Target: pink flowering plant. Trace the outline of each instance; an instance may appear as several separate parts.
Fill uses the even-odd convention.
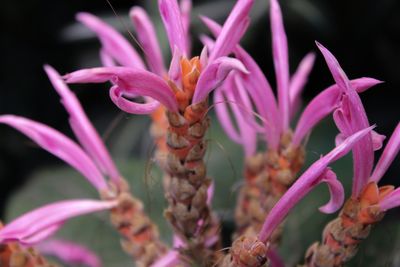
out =
[[[400,189],[380,182],[400,151],[400,123],[383,147],[385,136],[376,133],[380,125],[370,123],[359,94],[380,83],[377,79],[366,77],[349,79],[331,52],[320,43],[316,43],[333,77],[334,83],[323,90],[301,109],[301,95],[307,83],[317,54],[312,51],[302,59],[294,74],[290,75],[288,42],[279,0],[268,0],[276,94],[268,78],[272,71],[262,69],[254,58],[240,44],[251,22],[250,12],[254,4],[254,0],[237,0],[222,25],[205,16],[199,16],[213,36],[198,35],[203,47],[196,57],[197,38],[191,38],[192,0],[157,0],[158,9],[168,41],[170,55],[163,55],[155,24],[143,8],[135,5],[130,11],[129,17],[135,29],[134,40],[140,49],[135,49],[123,35],[96,15],[84,12],[78,13],[75,19],[99,38],[99,65],[77,70],[61,75],[51,66],[45,64],[44,69],[66,112],[74,139],[47,125],[16,115],[0,115],[0,123],[11,127],[24,135],[41,148],[68,164],[74,171],[43,173],[23,188],[11,202],[11,207],[20,205],[22,201],[36,205],[32,210],[10,208],[12,216],[0,223],[0,266],[24,267],[79,266],[146,266],[161,267],[184,266],[258,267],[265,266],[279,267],[296,264],[306,267],[342,267],[355,256],[361,243],[389,210],[400,206]],[[145,131],[150,134],[154,146],[150,160],[134,156],[116,164],[100,135],[90,121],[70,85],[107,83],[110,101],[123,113],[140,115],[133,120],[142,121],[150,117],[151,125]],[[310,132],[328,117],[332,117],[337,128],[336,137],[317,137]],[[233,158],[243,166],[236,200],[229,188],[234,185],[226,158]],[[209,128],[215,129],[217,138],[226,153],[225,161],[215,159],[215,152],[209,149],[214,137],[208,135]],[[309,154],[308,143],[319,142],[324,144],[325,151],[320,151],[306,164],[306,158]],[[229,217],[219,211],[218,202],[227,198]],[[354,172],[345,173],[338,167],[341,161],[351,164]],[[155,185],[150,185],[140,179],[144,175],[153,177]],[[383,152],[374,167],[374,152],[383,148]],[[46,203],[41,202],[52,192],[56,194]],[[327,185],[328,191],[317,190],[319,184]],[[154,174],[147,167],[154,158]],[[346,187],[352,182],[352,192],[347,196]],[[313,244],[308,243],[322,235],[322,240]],[[303,237],[308,241],[300,244],[295,240]],[[352,162],[345,158],[352,153]],[[231,140],[240,146],[231,146]],[[325,198],[329,201],[320,207]],[[324,231],[320,226],[327,222]]]

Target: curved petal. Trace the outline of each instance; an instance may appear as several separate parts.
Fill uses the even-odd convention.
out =
[[[372,131],[371,134],[371,136],[373,144],[373,150],[376,151],[381,149],[383,145],[383,142],[386,138],[386,136],[380,134],[375,131]]]
[[[117,86],[113,86],[110,90],[110,97],[114,104],[119,108],[124,111],[128,113],[135,114],[150,114],[156,110],[159,106],[161,104],[157,101],[153,100],[147,103],[137,103],[124,98],[122,90]]]
[[[85,150],[91,157],[104,174],[108,175],[112,180],[117,181],[119,180],[121,176],[105,146],[99,135],[87,117],[77,98],[66,85],[58,73],[50,66],[46,65],[44,68],[53,86],[61,97],[61,103],[63,104],[69,115],[69,121],[72,128],[81,145],[83,146]]]
[[[49,229],[71,218],[102,210],[111,209],[117,205],[117,201],[107,201],[85,200],[70,200],[66,201],[62,201],[49,204],[29,212],[17,218],[0,230],[0,243],[16,241],[27,244],[25,241],[37,235],[41,235],[42,230],[46,232]],[[34,241],[38,242],[41,240],[37,239]]]
[[[297,124],[292,143],[296,146],[299,146],[303,139],[306,134],[320,121],[325,117],[331,113],[332,113],[334,109],[338,107],[342,95],[337,88],[328,88],[315,97],[307,106],[301,116]]]
[[[315,59],[315,53],[311,52],[306,55],[302,60],[299,65],[296,71],[290,80],[289,91],[289,95],[290,119],[294,116],[299,107],[301,94],[308,80],[309,75],[313,67]]]
[[[379,202],[379,207],[383,210],[381,211],[386,211],[390,209],[395,208],[400,206],[400,188],[397,188],[397,189],[390,193]]]
[[[102,68],[96,68],[79,70],[66,75],[63,77],[67,83],[100,83],[108,81],[112,81],[122,89],[124,94],[135,94],[143,96],[149,96],[166,106],[170,111],[178,111],[178,105],[174,94],[165,81],[160,77],[148,71],[138,69],[121,67],[104,67]]]
[[[102,265],[100,260],[98,256],[91,250],[84,246],[70,241],[60,240],[53,239],[42,243],[35,246],[41,254],[44,254],[54,256],[60,259],[65,263],[75,265],[83,265],[91,267],[101,267]]]
[[[319,208],[320,211],[324,213],[332,213],[336,211],[341,207],[344,202],[344,190],[343,186],[338,180],[336,174],[332,171],[328,169],[325,173],[324,176],[325,177],[321,180],[321,184],[322,182],[326,182],[328,186],[331,198],[329,202],[323,206]]]
[[[166,74],[166,70],[161,51],[154,26],[144,9],[136,6],[131,9],[130,13],[130,17],[135,27],[138,38],[146,58],[149,67],[151,71],[157,74],[162,77]]]
[[[265,126],[266,137],[268,144],[271,149],[277,149],[279,144],[280,136],[280,119],[278,109],[272,89],[268,81],[260,68],[255,61],[244,49],[237,45],[234,51],[235,55],[246,67],[251,74],[252,75],[245,75],[242,79],[249,94],[254,102],[258,112],[267,122]],[[214,36],[219,36],[222,27],[212,20],[204,16],[201,17],[203,22],[210,30]],[[206,45],[212,47],[210,44],[210,40],[204,38]]]
[[[248,74],[248,72],[244,65],[238,60],[233,58],[225,57],[220,57],[206,67],[201,73],[195,89],[192,103],[194,104],[198,103],[202,101],[214,90],[220,86],[230,72],[234,70],[244,73]]]
[[[166,267],[181,266],[186,266],[185,263],[184,263],[179,260],[180,256],[179,252],[174,250],[170,250],[170,251],[161,257],[154,263],[150,266],[153,267]]]
[[[342,157],[349,152],[356,143],[367,134],[369,134],[373,127],[369,127],[369,128],[362,130],[347,138],[342,144],[338,146],[326,155],[315,162],[304,172],[288,190],[280,199],[270,212],[265,220],[261,230],[259,234],[259,238],[262,242],[266,242],[275,229],[279,225],[294,206],[317,185],[324,179],[326,179],[326,173],[328,165]],[[338,196],[334,196],[335,200],[339,199]],[[337,207],[336,203],[333,207]],[[332,209],[328,210],[332,212]]]
[[[99,18],[89,13],[82,12],[77,14],[76,18],[87,27],[98,35],[103,47],[107,54],[113,57],[117,62],[123,66],[140,68],[145,70],[145,66],[141,58],[130,43],[118,32]]]
[[[285,267],[284,261],[283,260],[276,249],[272,247],[270,247],[267,252],[267,256],[270,262],[271,266],[272,267]]]
[[[218,58],[222,56],[227,56],[236,46],[244,34],[249,24],[249,13],[252,6],[255,0],[238,0],[224,24],[219,35],[216,40],[215,45],[210,54],[209,61],[211,63]]]
[[[176,0],[158,0],[159,9],[163,22],[169,41],[171,51],[173,54],[176,46],[185,56],[188,56],[188,45],[186,41],[187,39],[184,28],[182,22],[182,18],[178,4]]]
[[[389,140],[376,166],[371,176],[370,181],[379,182],[379,181],[392,163],[394,159],[399,152],[400,148],[400,123],[398,123],[398,124],[392,135]]]
[[[356,132],[369,126],[368,119],[360,98],[356,92],[352,87],[345,73],[332,53],[323,46],[317,42],[318,47],[322,53],[335,81],[339,87],[347,96],[347,103],[343,103],[343,109],[347,109],[343,115],[348,115],[342,117],[338,115],[335,119],[336,124],[340,120],[347,120],[341,123],[347,124],[351,130],[348,132],[341,132],[348,136]],[[373,143],[372,141],[371,134],[367,134],[353,149],[354,175],[352,192],[353,196],[358,196],[362,189],[368,182],[373,167],[374,159]]]
[[[104,178],[93,162],[79,146],[63,134],[45,125],[25,118],[12,115],[4,115],[0,117],[0,122],[8,125],[16,129],[26,135],[44,149],[63,160],[69,164],[85,176],[92,185],[99,191],[107,188],[107,184]]]
[[[175,47],[172,57],[168,73],[168,78],[174,82],[175,84],[180,85],[181,83],[182,76],[181,71],[181,66],[182,52],[178,49],[180,48]]]
[[[289,93],[289,73],[288,50],[287,40],[282,18],[282,14],[277,0],[270,0],[270,18],[271,22],[272,42],[274,64],[276,76],[278,96],[279,108],[281,116],[282,122],[282,128],[284,132],[290,127],[290,123],[289,116],[290,118]]]
[[[112,67],[116,66],[116,64],[112,56],[111,56],[106,52],[104,48],[100,49],[100,59],[103,66],[108,67]]]

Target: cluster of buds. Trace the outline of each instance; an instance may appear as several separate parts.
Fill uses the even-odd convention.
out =
[[[331,196],[330,201],[319,209],[322,213],[333,213],[342,208],[338,217],[325,227],[322,242],[313,244],[306,253],[304,266],[335,267],[341,266],[355,254],[359,243],[368,236],[372,225],[380,221],[387,210],[400,205],[400,190],[390,186],[378,187],[378,183],[400,149],[400,124],[396,129],[372,173],[374,151],[381,148],[384,137],[376,133],[370,125],[358,94],[379,83],[375,78],[362,78],[349,80],[332,54],[317,42],[336,83],[321,91],[305,108],[294,128],[290,124],[299,109],[301,93],[308,79],[315,57],[313,53],[306,55],[291,78],[289,71],[288,48],[281,10],[277,0],[270,0],[270,13],[273,55],[277,87],[276,99],[269,82],[256,62],[238,43],[249,25],[249,13],[254,0],[238,0],[222,26],[207,17],[200,17],[216,39],[201,35],[204,47],[199,56],[191,56],[190,20],[192,4],[190,0],[158,0],[159,11],[166,31],[172,56],[168,69],[165,64],[153,24],[142,7],[133,7],[130,13],[144,56],[144,60],[123,36],[96,16],[86,13],[79,13],[76,18],[97,35],[101,41],[100,58],[103,66],[75,71],[61,76],[51,67],[46,65],[45,70],[69,115],[69,122],[79,144],[46,125],[13,115],[0,115],[0,123],[7,124],[26,135],[44,149],[66,162],[82,174],[98,192],[100,200],[79,199],[56,202],[26,213],[0,229],[0,266],[53,266],[40,253],[54,255],[69,264],[78,263],[93,267],[102,266],[99,258],[86,248],[76,244],[54,238],[55,234],[69,218],[104,210],[109,210],[111,223],[120,234],[122,248],[138,266],[166,267],[171,266],[236,266],[240,267],[285,266],[276,251],[283,232],[283,222],[293,207],[319,184],[326,183]],[[175,239],[170,246],[160,239],[158,227],[147,215],[142,202],[132,194],[129,185],[117,169],[103,142],[85,114],[77,98],[67,87],[67,83],[99,83],[110,82],[110,98],[117,107],[127,113],[149,115],[152,120],[151,132],[156,146],[155,158],[163,172],[163,185],[168,205],[163,215],[170,224]],[[228,137],[244,148],[244,182],[239,193],[235,209],[236,230],[229,250],[223,250],[220,233],[221,224],[211,205],[214,190],[212,178],[207,175],[207,168],[204,158],[207,148],[206,133],[212,121],[209,117],[209,99],[212,92],[217,116]],[[319,122],[332,114],[340,132],[336,140],[336,147],[316,161],[300,175],[306,156],[306,137]],[[345,202],[344,189],[330,165],[351,151],[354,159],[354,179],[352,196]],[[264,141],[264,150],[257,145]]]

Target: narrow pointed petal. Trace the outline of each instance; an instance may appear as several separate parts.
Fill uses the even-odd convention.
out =
[[[150,19],[145,10],[140,7],[135,6],[131,9],[130,13],[130,17],[135,27],[139,42],[144,51],[145,56],[149,67],[151,71],[157,74],[162,77],[166,74],[166,70],[161,51],[154,26]]]
[[[177,0],[158,0],[159,9],[163,22],[169,41],[172,54],[176,46],[184,55],[188,56],[188,45],[186,41],[187,39],[182,21],[180,10],[178,5]]]
[[[181,18],[183,27],[185,33],[187,48],[188,58],[190,57],[191,45],[190,26],[191,22],[192,4],[192,0],[181,0],[180,3]]]
[[[320,211],[324,213],[332,213],[336,211],[341,207],[344,202],[344,189],[342,185],[338,180],[336,174],[332,171],[328,169],[324,177],[321,181],[321,183],[323,182],[327,183],[329,190],[331,198],[329,202],[323,206],[319,208]]]
[[[254,1],[255,0],[238,0],[235,5],[230,14],[225,22],[217,39],[214,47],[210,54],[209,61],[211,63],[218,58],[222,56],[226,56],[231,53],[238,43],[244,34],[249,24],[249,13]]]
[[[382,177],[392,163],[394,159],[399,152],[400,148],[400,123],[398,123],[398,124],[392,135],[389,140],[376,166],[371,176],[370,181],[379,182]]]
[[[42,254],[54,256],[60,259],[65,263],[69,265],[84,265],[90,267],[101,267],[102,265],[100,260],[98,256],[91,250],[84,246],[70,241],[60,240],[53,239],[53,240],[46,241],[35,246],[39,251]]]
[[[140,103],[134,102],[129,100],[124,97],[123,92],[118,86],[113,86],[110,90],[110,97],[114,104],[119,108],[125,112],[132,114],[149,114],[153,113],[159,106],[161,104],[157,101],[153,100],[147,103]]]
[[[293,138],[293,143],[296,147],[301,143],[303,139],[312,129],[316,124],[335,110],[339,105],[341,98],[342,92],[338,85],[334,84],[324,90],[313,99],[307,106],[304,110],[297,124],[295,132]],[[375,85],[381,82],[377,80],[372,78],[358,78],[350,81],[350,85],[359,93],[363,92]],[[334,120],[337,124],[344,123],[343,119],[338,120]],[[346,138],[346,135],[340,135],[342,140]],[[347,129],[351,126],[341,126]],[[340,139],[336,140],[340,142]],[[349,130],[343,130],[346,131],[351,131]]]
[[[270,149],[277,149],[279,144],[280,136],[280,119],[278,109],[272,89],[268,81],[260,68],[255,61],[244,49],[237,45],[234,51],[235,55],[246,67],[251,74],[243,76],[242,79],[249,94],[254,102],[255,105],[260,116],[266,120],[265,126],[266,138]],[[214,36],[218,36],[221,31],[221,26],[214,21],[204,16],[201,17],[203,22],[210,30]],[[207,46],[212,47],[214,46],[208,44],[209,40],[205,39]]]
[[[270,0],[270,17],[271,21],[272,43],[274,64],[276,75],[277,87],[279,104],[279,108],[282,119],[282,128],[284,132],[290,127],[290,123],[289,119],[290,115],[289,96],[289,73],[288,50],[287,40],[282,18],[281,10],[277,0]]]
[[[347,98],[346,102],[342,101],[342,111],[335,112],[335,123],[343,125],[347,124],[350,131],[340,131],[347,136],[356,132],[369,126],[368,119],[360,98],[350,83],[346,75],[337,60],[329,50],[317,42],[318,47],[322,53],[335,81],[341,90],[345,93]],[[358,196],[362,189],[368,182],[373,167],[374,159],[373,143],[370,133],[365,138],[354,147],[353,152],[354,172],[353,187],[352,192],[353,196]]]
[[[178,105],[175,96],[170,88],[162,78],[148,71],[138,69],[121,67],[105,67],[103,68],[96,68],[79,70],[68,74],[63,77],[67,83],[102,83],[107,81],[111,81],[127,94],[136,94],[142,96],[149,96],[163,104],[171,111],[177,111]]]
[[[83,12],[77,14],[76,18],[87,27],[91,30],[97,34],[102,44],[104,50],[111,56],[120,64],[123,66],[140,68],[145,70],[145,66],[140,56],[134,49],[130,43],[119,33],[110,26],[103,21],[97,17],[93,15],[88,13]]]
[[[360,131],[349,137],[340,145],[335,148],[329,153],[312,164],[296,181],[282,197],[272,209],[268,215],[259,234],[259,238],[262,242],[266,242],[279,224],[281,224],[284,219],[292,208],[306,195],[324,179],[327,179],[326,176],[328,165],[342,157],[349,152],[356,143],[367,134],[369,134],[373,127],[368,128]],[[338,207],[340,203],[335,203],[335,205],[328,206],[328,211],[332,211],[332,207]],[[331,196],[336,200],[342,199],[337,195]],[[335,193],[337,192],[335,188]]]
[[[397,188],[397,189],[390,193],[379,202],[379,204],[378,204],[382,211],[386,211],[390,209],[395,208],[400,206],[400,188]]]
[[[194,104],[198,103],[202,101],[214,90],[220,86],[227,76],[231,71],[237,71],[248,74],[248,72],[244,65],[238,60],[233,58],[225,57],[220,57],[206,67],[201,73],[197,84],[195,90],[192,103]]]
[[[335,110],[338,106],[342,95],[340,91],[333,87],[325,90],[315,97],[307,106],[304,110],[297,124],[295,132],[293,136],[293,141],[292,141],[295,146],[299,146],[304,138],[314,126],[324,118]]]
[[[63,134],[45,125],[25,118],[12,115],[4,115],[0,117],[0,122],[8,125],[16,129],[26,135],[44,149],[63,160],[69,164],[85,176],[92,185],[99,191],[107,188],[107,184],[101,173],[93,162],[79,146]]]
[[[181,84],[181,65],[180,65],[182,57],[182,52],[180,51],[178,47],[175,47],[172,57],[168,73],[168,78],[176,84],[178,85]]]
[[[118,181],[121,176],[116,167],[112,159],[99,135],[87,117],[75,94],[71,92],[64,82],[59,74],[50,66],[46,65],[44,68],[53,86],[61,97],[61,103],[63,104],[69,115],[69,122],[74,132],[80,143],[95,162],[102,172],[108,176],[114,181]]]
[[[30,245],[31,243],[25,242],[34,236],[40,235],[42,231],[47,231],[47,229],[59,224],[71,218],[99,211],[113,208],[117,205],[117,201],[106,201],[84,200],[69,200],[67,201],[62,201],[53,203],[31,211],[17,218],[0,230],[0,243],[4,243],[8,242],[17,241],[23,244]],[[38,242],[41,241],[37,239],[34,241]]]
[[[300,104],[301,93],[302,93],[307,82],[309,76],[314,64],[315,58],[315,53],[308,53],[302,60],[299,65],[296,71],[293,75],[290,81],[289,89],[290,109],[290,119],[294,116]]]
[[[228,109],[228,104],[224,102],[228,101],[226,100],[225,96],[224,98],[223,90],[217,90],[214,95],[214,102],[216,114],[220,123],[220,124],[229,138],[236,143],[240,144],[241,143],[241,139],[239,133],[235,128],[231,120],[230,115]]]

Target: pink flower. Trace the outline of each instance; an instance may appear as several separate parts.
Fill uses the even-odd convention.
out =
[[[250,19],[247,17],[254,0],[239,0],[229,16],[216,43],[215,48],[209,55],[204,51],[200,57],[188,61],[190,54],[190,39],[188,33],[191,4],[189,0],[182,1],[180,8],[176,0],[159,0],[158,4],[163,23],[167,34],[172,54],[172,60],[168,71],[164,65],[154,27],[144,10],[135,6],[130,13],[132,20],[136,27],[138,39],[146,58],[148,70],[136,51],[131,47],[127,45],[127,41],[118,33],[95,16],[85,13],[78,14],[77,18],[98,35],[102,44],[101,57],[105,67],[81,70],[65,75],[65,80],[69,83],[96,83],[109,81],[113,83],[110,92],[111,99],[118,107],[127,112],[144,114],[153,112],[158,106],[158,101],[168,109],[175,112],[179,109],[179,105],[176,94],[182,93],[182,88],[194,82],[194,91],[189,98],[189,104],[196,104],[206,99],[210,92],[220,86],[230,72],[234,70],[244,73],[248,72],[239,60],[226,57],[243,35]],[[127,99],[133,96],[146,96],[146,103],[138,103]],[[115,62],[122,66],[116,67]]]
[[[75,95],[70,91],[56,71],[51,66],[45,66],[45,70],[52,84],[61,98],[62,103],[68,112],[70,125],[81,145],[80,146],[69,138],[56,130],[38,122],[14,115],[0,115],[0,123],[6,124],[20,131],[31,139],[44,149],[66,162],[82,174],[100,193],[113,194],[105,177],[117,185],[121,177],[113,162],[100,137],[88,119]],[[93,212],[112,208],[117,205],[117,201],[73,200],[53,203],[27,213],[8,224],[0,230],[0,243],[15,241],[26,245],[38,243],[52,235],[63,225],[65,221],[71,218]]]
[[[291,209],[305,196],[318,185],[324,182],[328,185],[331,196],[330,202],[319,208],[320,212],[328,213],[332,213],[336,211],[342,206],[344,199],[344,191],[342,185],[337,179],[335,174],[328,166],[348,153],[353,147],[356,144],[372,130],[372,126],[358,132],[345,139],[343,142],[326,155],[322,157],[311,165],[296,181],[280,199],[270,212],[267,217],[259,234],[259,238],[262,242],[266,242],[278,225],[280,225]]]
[[[289,76],[288,51],[286,34],[284,29],[281,11],[277,0],[270,0],[270,14],[272,38],[273,57],[276,76],[278,97],[276,101],[269,82],[253,58],[239,46],[232,47],[233,53],[241,61],[251,74],[247,75],[232,73],[234,82],[226,82],[219,93],[215,95],[216,108],[220,121],[228,135],[231,139],[245,147],[246,154],[251,154],[255,152],[256,136],[257,131],[263,133],[270,149],[277,149],[280,141],[280,137],[290,129],[290,120],[294,117],[300,102],[300,96],[313,65],[315,55],[311,53],[307,54],[301,62],[292,77]],[[336,84],[324,90],[308,104],[301,115],[294,132],[292,142],[293,146],[299,146],[304,138],[317,123],[336,109],[341,99],[341,92]],[[371,78],[361,78],[350,81],[352,85],[359,93],[381,82]],[[215,36],[220,36],[221,28],[217,23],[203,16],[203,21]],[[226,100],[226,106],[230,106],[238,126],[235,130],[225,107],[219,107]],[[241,91],[240,87],[246,89],[246,94],[227,94],[226,91]],[[203,37],[204,41],[212,48],[213,44],[210,40]],[[240,123],[241,117],[246,117],[247,125]],[[258,114],[262,117],[260,125],[256,123],[261,118],[254,114]],[[242,134],[250,131],[250,135]],[[253,103],[255,107],[254,113],[252,107]],[[251,105],[247,104],[249,98]],[[239,108],[234,108],[235,104]]]
[[[393,161],[400,149],[400,122],[393,133],[374,169],[373,167],[374,159],[374,150],[382,148],[382,143],[385,137],[374,132],[372,132],[361,139],[360,142],[353,147],[353,162],[354,168],[353,187],[352,196],[357,198],[370,182],[378,183]],[[341,106],[334,114],[335,122],[340,131],[337,142],[359,130],[361,128],[369,124],[365,110],[359,97],[333,54],[320,44],[317,44],[324,56],[330,70],[335,81],[343,93]],[[397,189],[392,192],[383,196],[379,201],[380,208],[384,211],[395,207],[400,206],[400,190]]]

